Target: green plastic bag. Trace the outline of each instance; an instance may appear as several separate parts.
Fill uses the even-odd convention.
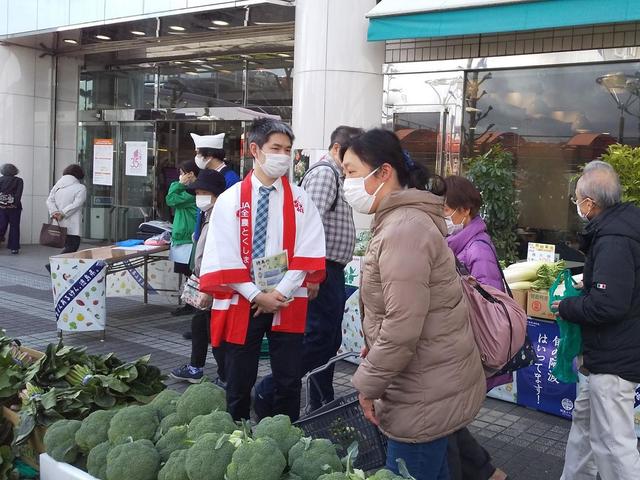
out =
[[[560,338],[557,353],[556,364],[551,373],[562,383],[577,383],[578,377],[573,367],[573,362],[576,356],[580,355],[582,351],[582,338],[580,326],[576,324],[565,321],[556,313],[556,319],[560,333]],[[575,287],[570,270],[566,269],[558,275],[549,291],[549,306],[551,309],[551,303],[571,297],[579,296],[583,293]],[[557,295],[556,291],[563,282],[565,289],[562,295]]]

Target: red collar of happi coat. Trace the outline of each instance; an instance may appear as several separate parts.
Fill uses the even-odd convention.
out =
[[[252,195],[253,191],[251,179],[253,175],[253,171],[251,171],[242,182],[241,186],[240,201],[240,208],[238,212],[240,233],[240,251],[242,262],[245,266],[248,274],[250,274],[252,258],[253,235],[252,228],[252,217],[253,213],[252,204]],[[287,177],[281,177],[284,195],[283,208],[283,249],[286,250],[290,265],[294,255],[296,232],[296,226],[294,204],[292,190]]]

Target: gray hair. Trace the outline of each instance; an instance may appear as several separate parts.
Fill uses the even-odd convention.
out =
[[[19,171],[17,167],[15,165],[8,163],[4,164],[0,167],[0,174],[4,176],[14,176],[18,175]]]
[[[279,133],[287,135],[293,143],[295,137],[291,128],[289,125],[280,120],[264,117],[262,117],[257,119],[252,123],[247,136],[248,144],[255,143],[261,148],[264,144],[268,142],[269,138],[272,134]]]
[[[591,199],[600,207],[605,209],[621,202],[622,190],[619,177],[617,173],[609,163],[603,161],[595,160],[586,165],[576,187],[576,192],[583,197],[587,197]]]

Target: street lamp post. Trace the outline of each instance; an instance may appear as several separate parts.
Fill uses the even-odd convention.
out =
[[[631,114],[629,107],[638,100],[638,93],[640,89],[640,79],[636,76],[630,76],[621,72],[602,75],[596,79],[597,83],[607,90],[613,99],[620,113],[618,132],[618,142],[623,144],[624,138],[624,132],[625,120],[624,116],[625,112]]]

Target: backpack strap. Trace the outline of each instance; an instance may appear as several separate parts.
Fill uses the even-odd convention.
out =
[[[493,254],[501,276],[506,292],[509,296],[509,297],[513,298],[513,294],[507,282],[502,269],[498,258],[497,253],[493,245],[486,241],[478,238],[475,242],[480,242],[485,244],[489,247]]]
[[[320,167],[326,167],[330,169],[334,175],[336,180],[336,195],[332,204],[329,211],[333,212],[336,208],[339,196],[340,184],[340,180],[338,172],[330,165],[324,162],[318,162],[307,170],[303,176],[299,181],[298,186],[302,187],[303,182],[307,175],[313,170]]]

